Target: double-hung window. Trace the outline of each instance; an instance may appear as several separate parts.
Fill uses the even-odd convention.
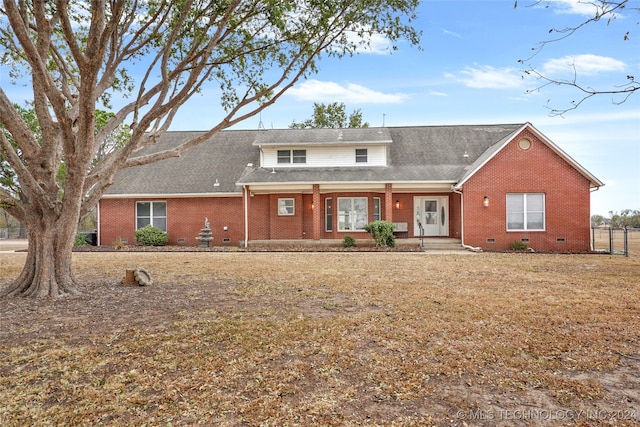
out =
[[[357,197],[353,198],[338,198],[338,231],[364,231],[364,228],[368,222],[368,199],[365,197]]]
[[[293,198],[278,198],[278,216],[293,216],[295,213],[295,206]]]
[[[355,162],[358,163],[367,163],[368,161],[368,150],[366,149],[356,149],[355,152]]]
[[[507,231],[541,231],[545,230],[545,200],[544,193],[524,193],[522,194],[507,194],[506,204],[507,208]]]
[[[306,163],[306,150],[277,150],[277,164],[302,164]]]
[[[167,232],[167,213],[166,202],[162,201],[150,201],[146,202],[136,202],[136,230],[147,225],[151,225],[163,231]]]

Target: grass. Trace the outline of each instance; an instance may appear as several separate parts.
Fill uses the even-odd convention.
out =
[[[0,422],[1,426],[46,425],[466,425],[640,425],[640,350],[640,258],[603,255],[498,254],[442,255],[385,252],[381,253],[74,253],[75,273],[85,284],[85,295],[63,301],[1,300],[3,323],[0,339]],[[125,269],[140,265],[153,275],[154,286],[142,288],[117,285]],[[0,283],[18,273],[25,254],[1,254]]]

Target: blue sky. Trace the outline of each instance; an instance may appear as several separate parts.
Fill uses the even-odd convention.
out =
[[[582,98],[575,89],[551,86],[535,91],[541,82],[523,74],[522,70],[530,65],[550,76],[561,79],[571,79],[574,65],[580,83],[606,89],[625,82],[627,74],[640,79],[640,12],[640,0],[630,0],[627,10],[612,21],[592,23],[564,40],[550,44],[523,65],[517,61],[528,58],[540,43],[550,38],[549,30],[575,26],[595,15],[590,0],[557,0],[534,6],[535,0],[520,0],[514,9],[514,0],[426,1],[422,2],[414,25],[423,32],[422,51],[403,42],[393,54],[389,54],[385,39],[375,39],[375,49],[344,60],[324,59],[319,62],[319,73],[300,83],[261,114],[237,125],[236,129],[255,129],[261,124],[267,128],[286,128],[294,121],[302,121],[311,117],[313,103],[344,102],[348,112],[360,109],[365,120],[372,126],[520,123],[529,122],[607,185],[592,194],[592,213],[607,215],[609,211],[640,208],[640,92],[618,106],[613,103],[620,99],[605,95],[589,99],[577,109],[558,117],[550,117],[547,105],[561,109]],[[215,125],[222,115],[217,91],[205,91],[185,105],[173,121],[171,130],[203,130]],[[25,88],[7,86],[2,89],[13,90],[16,102]],[[7,68],[0,65],[0,82],[6,81]],[[622,39],[629,31],[629,41]]]
[[[612,96],[604,95],[588,100],[577,109],[558,117],[550,117],[547,105],[562,108],[581,96],[574,90],[552,86],[531,92],[541,83],[532,78],[523,78],[523,66],[517,60],[527,58],[541,42],[550,38],[549,29],[576,25],[594,15],[593,6],[575,1],[554,1],[547,7],[530,7],[533,1],[520,0],[516,9],[513,0],[495,1],[422,1],[415,26],[423,31],[422,50],[403,45],[391,55],[385,49],[384,39],[379,41],[380,52],[363,53],[350,59],[321,61],[319,73],[300,83],[259,117],[250,119],[235,127],[243,129],[257,128],[261,122],[267,128],[286,128],[292,122],[311,118],[313,102],[344,102],[349,112],[360,108],[365,120],[373,126],[516,123],[529,122],[607,185],[592,194],[592,213],[608,214],[609,210],[640,209],[640,92],[621,105],[614,105]],[[568,64],[574,64],[580,81],[593,86],[607,88],[624,82],[627,75],[640,76],[640,13],[629,10],[610,23],[596,22],[560,42],[547,44],[538,55],[526,62],[553,77],[571,78],[572,69]],[[205,129],[210,118],[196,112],[212,107],[207,95],[195,99],[175,120],[172,129]],[[628,7],[640,7],[640,1],[633,1]],[[623,36],[628,30],[630,40],[624,41]]]

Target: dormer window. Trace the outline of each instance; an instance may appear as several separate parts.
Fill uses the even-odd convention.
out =
[[[356,163],[367,163],[368,161],[368,150],[366,149],[356,149],[355,152],[355,159]]]
[[[277,164],[302,164],[306,163],[306,150],[277,150]]]

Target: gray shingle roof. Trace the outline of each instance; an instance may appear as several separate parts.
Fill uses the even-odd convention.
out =
[[[258,146],[265,145],[336,145],[360,143],[392,143],[388,128],[348,128],[346,129],[280,129],[270,130],[259,135],[254,145]]]
[[[251,144],[261,131],[222,131],[212,138],[184,152],[180,157],[170,158],[154,163],[125,169],[118,172],[111,187],[104,193],[109,195],[120,194],[143,195],[178,194],[207,194],[241,192],[241,187],[237,183],[249,163],[259,164],[259,150]],[[144,149],[140,154],[165,150],[179,145],[190,139],[200,135],[205,132],[194,132],[172,131],[164,134],[155,145]],[[217,179],[219,185],[215,185]]]
[[[422,126],[410,127],[349,129],[257,130],[222,131],[207,141],[187,151],[180,157],[122,170],[116,176],[113,186],[107,190],[106,195],[119,195],[203,194],[241,192],[241,184],[277,183],[381,182],[388,183],[414,181],[422,182],[435,181],[457,182],[468,173],[473,166],[502,146],[503,142],[524,126],[523,124],[501,125]],[[271,168],[259,168],[259,145],[359,143],[388,143],[388,167],[307,168],[276,168],[273,174]],[[144,150],[159,151],[177,145],[203,132],[167,132],[160,139],[157,144]],[[217,179],[219,186],[214,185]]]

